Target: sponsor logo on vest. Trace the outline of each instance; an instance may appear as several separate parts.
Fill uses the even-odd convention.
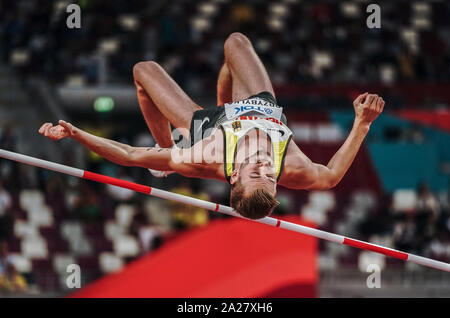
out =
[[[279,133],[281,137],[284,136],[285,133],[286,132],[280,129],[270,128],[267,129],[270,131],[275,131]]]
[[[232,127],[234,132],[236,132],[240,130],[241,130],[242,126],[241,127],[241,123],[240,121],[236,121],[232,123]]]
[[[200,131],[202,128],[203,124],[208,123],[210,121],[209,117],[205,117],[202,121],[198,128],[197,127],[197,132],[201,132]]]
[[[276,104],[269,101],[258,98],[250,98],[252,99],[247,99],[231,103],[226,103],[225,105],[237,104],[238,105],[249,105],[260,106],[279,107]]]
[[[268,115],[270,115],[274,112],[273,111],[272,109],[268,107],[252,106],[241,106],[239,107],[234,107],[235,111],[234,115],[238,115],[241,113],[247,112],[250,111],[256,111],[264,113]]]
[[[272,117],[280,119],[282,114],[282,108],[276,104],[272,102],[263,99],[257,98],[250,99],[239,101],[231,103],[225,103],[224,105],[227,118],[230,120],[238,116],[244,115],[246,113],[253,112],[257,112],[263,115]]]
[[[280,125],[281,126],[283,126],[283,122],[280,121],[272,117],[262,118],[263,117],[251,116],[240,116],[239,119],[242,120],[255,120],[262,119],[270,121]]]

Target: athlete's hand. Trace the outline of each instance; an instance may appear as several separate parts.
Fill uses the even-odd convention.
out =
[[[59,125],[53,126],[53,124],[51,123],[45,123],[40,127],[39,132],[39,133],[52,140],[59,140],[66,137],[70,137],[74,135],[74,131],[75,127],[73,125],[62,120],[59,120]]]
[[[374,121],[383,110],[385,103],[384,99],[375,94],[371,94],[365,93],[360,95],[354,100],[353,104],[355,111],[355,118],[362,123],[369,124]]]

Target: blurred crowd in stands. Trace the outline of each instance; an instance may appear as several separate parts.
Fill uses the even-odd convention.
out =
[[[384,197],[378,198],[376,206],[358,225],[357,233],[367,238],[373,236],[382,236],[387,235],[392,243],[392,247],[399,250],[443,260],[448,262],[450,259],[450,216],[449,193],[443,193],[439,196],[431,191],[426,183],[423,182],[418,185],[416,190],[410,192],[412,200],[404,197],[396,200],[395,195],[385,195]],[[399,199],[402,205],[398,207]]]
[[[226,37],[234,31],[244,32],[252,39],[257,52],[263,58],[275,85],[290,83],[392,83],[398,81],[449,82],[450,64],[450,27],[449,23],[450,5],[447,1],[417,2],[399,1],[377,1],[381,8],[381,29],[370,29],[365,25],[367,2],[353,1],[276,1],[248,0],[244,1],[212,0],[199,2],[187,1],[168,1],[120,0],[74,1],[81,6],[82,24],[81,29],[68,29],[65,24],[68,14],[64,11],[70,1],[12,1],[2,2],[0,13],[0,36],[2,43],[2,59],[22,70],[23,74],[39,74],[57,83],[70,82],[72,76],[81,76],[83,83],[92,84],[104,81],[100,59],[109,64],[107,81],[129,83],[133,64],[140,60],[157,60],[188,91],[201,91],[214,82],[223,58],[223,44]]]
[[[0,294],[7,293],[23,293],[27,291],[27,282],[23,275],[20,274],[10,260],[9,255],[8,240],[13,234],[14,215],[12,209],[12,198],[9,190],[4,185],[4,180],[7,180],[9,176],[5,171],[5,165],[8,172],[8,164],[3,161],[0,161],[0,169],[1,173],[0,180]],[[15,150],[15,136],[11,127],[6,127],[2,132],[0,136],[0,148],[13,151]]]

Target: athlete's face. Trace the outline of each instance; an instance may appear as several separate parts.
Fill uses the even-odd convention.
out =
[[[232,176],[231,181],[233,184],[240,176],[240,181],[245,187],[246,191],[253,191],[258,188],[263,189],[274,195],[276,194],[276,184],[277,186],[275,168],[272,159],[269,154],[259,151],[254,154],[245,158],[244,162],[239,165],[238,169],[236,169]]]

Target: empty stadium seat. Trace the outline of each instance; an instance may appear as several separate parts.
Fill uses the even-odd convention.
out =
[[[91,243],[83,236],[84,237],[80,237],[77,241],[76,239],[69,240],[69,247],[72,252],[77,255],[89,255],[93,253],[93,248]]]
[[[33,224],[38,227],[42,226],[47,227],[52,226],[53,222],[53,217],[51,209],[47,206],[45,205],[35,205],[37,206],[28,207],[27,209],[27,213],[28,219],[31,224]]]
[[[372,235],[368,240],[369,242],[374,244],[392,248],[394,247],[394,244],[392,236],[388,235]]]
[[[111,241],[113,241],[115,238],[125,234],[125,232],[124,228],[119,225],[114,221],[112,220],[110,220],[106,222],[104,226],[104,231],[106,238],[110,240]]]
[[[166,201],[155,198],[147,198],[144,204],[145,209],[150,217],[152,221],[160,226],[164,229],[170,229],[172,220],[171,212]]]
[[[368,210],[355,207],[351,207],[347,209],[346,208],[345,213],[346,220],[349,224],[350,225],[355,226],[367,216],[367,211]]]
[[[330,191],[311,191],[308,196],[308,203],[303,206],[301,210],[301,215],[306,219],[313,222],[318,225],[324,225],[327,220],[327,213],[334,207],[335,203],[334,193]]]
[[[78,222],[74,221],[66,221],[61,224],[61,233],[62,237],[68,241],[70,250],[77,255],[89,255],[93,252],[93,248],[91,244],[87,238],[84,234],[82,225]]]
[[[66,222],[62,222],[60,228],[62,237],[66,239],[66,240],[70,240],[72,238],[78,238],[82,236],[82,227],[80,223],[79,222],[71,221],[64,221]]]
[[[294,123],[294,124],[290,126],[290,128],[293,133],[294,137],[297,142],[310,142],[314,139],[312,126],[308,124],[304,124]]]
[[[104,252],[99,255],[99,264],[100,268],[103,273],[110,273],[115,272],[119,270],[123,267],[124,264],[123,259],[113,253],[108,252]]]
[[[35,225],[31,224],[26,221],[18,219],[19,220],[15,220],[14,225],[14,233],[17,237],[21,238],[32,237],[38,236],[39,232],[37,227]]]
[[[344,136],[342,131],[337,125],[331,124],[319,124],[316,129],[316,131],[317,141],[322,142],[336,142],[340,141],[344,139]]]
[[[394,211],[401,212],[406,212],[411,211],[415,209],[416,205],[417,196],[415,191],[413,190],[396,190],[393,194],[393,207]]]
[[[381,254],[366,251],[362,251],[359,253],[358,260],[358,267],[360,271],[366,273],[370,265],[377,265],[381,271],[385,268],[386,264],[385,256]]]
[[[305,205],[302,209],[301,214],[302,218],[303,218],[319,226],[320,226],[326,223],[327,217],[326,215],[327,211],[323,209],[316,206],[309,205]]]
[[[44,196],[42,192],[38,190],[22,190],[19,195],[19,202],[21,206],[24,210],[26,210],[31,207],[35,206],[39,206],[43,204],[44,202]]]
[[[8,260],[12,263],[18,272],[23,273],[27,273],[31,272],[32,268],[32,264],[29,258],[20,253],[10,253],[8,256]]]
[[[127,235],[123,235],[118,237],[113,240],[113,244],[114,250],[117,255],[121,257],[133,257],[138,255],[140,251],[140,247],[138,242],[134,237]]]
[[[133,205],[125,204],[122,204],[118,205],[115,211],[115,215],[117,224],[124,228],[128,228],[131,224],[135,212],[135,208]]]
[[[309,203],[314,206],[327,210],[334,208],[335,202],[335,197],[333,192],[331,191],[313,191],[309,193]]]
[[[46,241],[41,237],[40,236],[37,236],[33,237],[28,237],[24,238],[21,242],[21,250],[24,256],[25,256],[31,259],[45,259],[48,257],[48,253]]]

